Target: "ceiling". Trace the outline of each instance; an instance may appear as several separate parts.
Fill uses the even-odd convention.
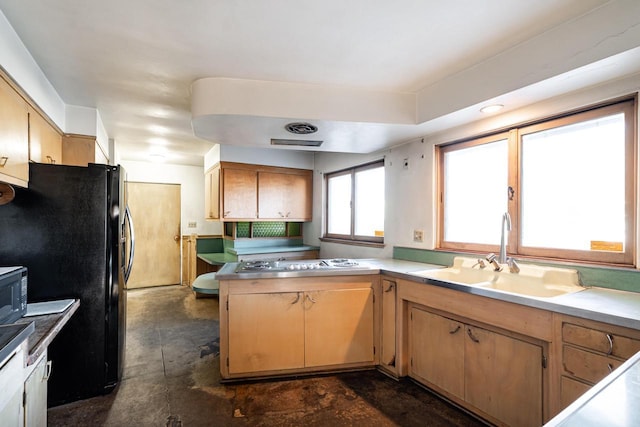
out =
[[[290,121],[310,121],[321,129],[312,139],[324,139],[320,151],[370,152],[480,118],[477,108],[487,102],[498,101],[511,110],[549,96],[638,72],[638,52],[640,20],[639,2],[592,0],[399,0],[391,2],[386,0],[189,0],[118,0],[102,1],[70,0],[0,0],[0,8],[66,104],[98,108],[109,137],[115,139],[120,157],[125,160],[149,160],[150,153],[162,153],[170,163],[203,165],[203,155],[216,143],[270,148],[270,138],[296,138],[282,129]]]

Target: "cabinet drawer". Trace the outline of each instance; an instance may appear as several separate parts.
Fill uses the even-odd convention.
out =
[[[568,377],[562,376],[561,379],[561,391],[560,396],[561,404],[563,409],[572,403],[590,389],[591,385],[584,383]]]
[[[640,341],[606,332],[588,328],[568,323],[564,323],[562,327],[562,335],[564,343],[569,343],[592,350],[624,359],[628,359],[640,350]]]
[[[620,366],[622,362],[613,358],[583,350],[567,345],[563,345],[563,364],[565,371],[581,379],[592,383],[596,383],[605,377],[614,369]]]

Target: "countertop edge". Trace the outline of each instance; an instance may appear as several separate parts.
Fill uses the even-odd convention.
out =
[[[80,299],[75,299],[71,306],[61,313],[22,318],[14,323],[24,323],[35,322],[35,331],[28,339],[28,354],[26,360],[26,366],[29,366],[36,362],[40,356],[67,323],[80,306]],[[54,325],[49,326],[50,322]]]

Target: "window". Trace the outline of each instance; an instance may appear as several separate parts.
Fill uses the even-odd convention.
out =
[[[384,160],[375,162],[336,172],[326,174],[327,205],[326,210],[326,229],[325,238],[369,242],[382,243],[384,234],[385,185]]]
[[[635,100],[629,100],[514,129],[503,133],[438,147],[440,204],[439,211],[438,241],[441,248],[479,251],[497,251],[499,247],[503,212],[509,212],[513,228],[508,236],[508,253],[518,255],[632,265],[635,242],[634,208],[635,204]]]

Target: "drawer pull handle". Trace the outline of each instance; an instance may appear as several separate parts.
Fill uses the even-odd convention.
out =
[[[307,294],[306,297],[311,303],[315,304],[317,302],[310,296],[312,295]]]
[[[607,353],[607,355],[611,355],[613,351],[613,339],[611,335],[612,334],[607,333],[606,336],[608,340],[609,345],[609,349]]]
[[[0,159],[0,167],[4,167],[6,164],[8,160],[8,157],[4,156],[1,156]]]
[[[455,329],[449,331],[449,334],[453,334],[452,335],[456,333],[460,330],[461,326],[459,325],[457,325]]]
[[[610,374],[612,372],[614,368],[613,367],[611,363],[608,363],[607,366]]]
[[[387,289],[384,290],[385,293],[391,292],[393,289],[394,285],[391,283],[390,283]]]
[[[468,328],[467,331],[467,333],[470,338],[473,342],[478,343],[480,342],[479,339],[474,336],[470,328]]]

